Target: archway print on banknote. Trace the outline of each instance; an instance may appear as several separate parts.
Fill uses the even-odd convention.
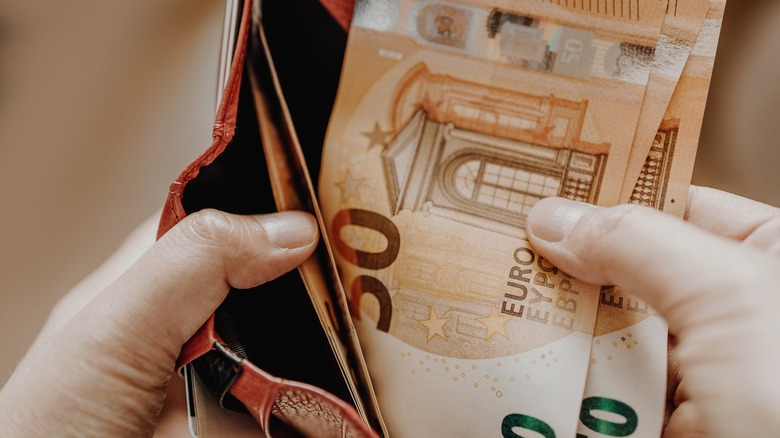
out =
[[[683,19],[693,3],[662,0],[570,1],[504,1],[364,0],[357,3],[343,70],[341,86],[326,137],[319,191],[340,271],[350,293],[350,308],[391,434],[495,434],[498,426],[505,437],[522,436],[523,429],[547,436],[651,436],[659,431],[663,416],[622,393],[586,390],[586,383],[600,381],[589,373],[595,362],[600,370],[623,368],[653,348],[662,360],[666,346],[651,342],[646,332],[666,333],[644,304],[616,290],[578,282],[542,259],[524,239],[525,217],[538,199],[553,195],[608,206],[619,202],[628,159],[633,157],[636,128],[644,118],[658,117],[650,138],[656,137],[666,108],[662,94],[681,70],[698,28]],[[653,167],[643,174],[642,199],[683,201],[675,182],[681,181],[679,149],[653,148]],[[632,313],[622,326],[595,322],[599,302]],[[458,416],[461,402],[478,407],[479,424]],[[687,126],[682,120],[665,139],[684,139]],[[449,409],[432,412],[426,407],[445,398]]]

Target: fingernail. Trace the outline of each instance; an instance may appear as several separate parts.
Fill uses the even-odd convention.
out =
[[[272,242],[278,247],[284,249],[293,249],[308,246],[315,242],[318,237],[318,228],[315,220],[313,216],[303,212],[293,211],[277,213],[261,217],[261,223]]]
[[[592,205],[570,200],[563,198],[545,198],[538,202],[531,211],[528,216],[528,231],[536,238],[549,242],[554,243],[563,241],[583,215],[596,207]]]

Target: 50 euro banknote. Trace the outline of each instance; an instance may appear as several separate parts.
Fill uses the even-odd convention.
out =
[[[666,322],[642,300],[617,287],[604,287],[601,292],[584,400],[577,437],[601,437],[624,436],[639,438],[660,436],[666,407],[668,329]],[[706,13],[702,18],[700,28],[664,113],[653,117],[657,126],[649,137],[643,132],[642,137],[653,139],[646,144],[636,143],[631,155],[643,152],[645,159],[637,172],[629,166],[626,178],[635,182],[624,195],[626,202],[651,207],[683,218],[704,115],[725,8],[726,0],[708,0]]]
[[[579,422],[600,288],[571,278],[534,252],[524,237],[527,212],[543,197],[560,196],[601,205],[614,205],[618,201],[664,15],[662,2],[651,0],[559,4],[546,1],[365,1],[357,1],[339,90],[326,137],[318,192],[328,233],[384,420],[392,436],[523,436],[523,429],[547,436],[574,436]]]

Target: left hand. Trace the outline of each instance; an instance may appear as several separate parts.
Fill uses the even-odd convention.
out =
[[[230,288],[247,289],[271,280],[301,264],[316,248],[318,232],[314,219],[306,213],[291,212],[252,216],[237,216],[213,210],[205,210],[188,216],[154,243],[155,220],[145,223],[114,256],[64,298],[57,306],[34,344],[0,393],[0,428],[4,436],[96,436],[150,436],[154,434],[180,348],[200,327],[222,302]],[[170,432],[186,431],[185,412],[182,408],[180,421]],[[120,270],[124,272],[109,285],[106,280]],[[125,272],[124,266],[137,259]],[[148,249],[139,259],[135,255]]]

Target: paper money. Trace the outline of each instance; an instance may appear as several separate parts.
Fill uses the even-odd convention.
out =
[[[577,437],[628,437],[641,438],[659,437],[663,426],[666,394],[666,377],[668,328],[665,321],[643,301],[616,287],[605,287],[601,290],[587,382],[584,394]],[[606,419],[603,413],[609,413]]]
[[[711,81],[725,8],[726,0],[710,0],[710,8],[669,106],[648,152],[631,194],[623,199],[631,203],[647,205],[681,217],[685,214],[688,190],[691,179]]]
[[[622,190],[624,202],[629,197],[656,135],[656,128],[660,125],[688,58],[695,44],[709,7],[709,0],[663,0],[666,4],[666,14],[655,56],[635,136]]]
[[[663,424],[666,390],[667,343],[668,329],[666,322],[641,300],[618,288],[602,288],[593,343],[578,437],[600,437],[623,436],[638,438],[660,436]],[[659,128],[654,131],[655,135],[629,202],[659,209],[683,217],[710,81],[725,5],[725,0],[711,0],[706,18]],[[596,417],[590,411],[600,411],[613,413],[616,417],[611,421]]]
[[[339,92],[327,133],[319,186],[320,202],[360,340],[390,435],[404,436],[520,436],[531,430],[547,437],[576,435],[600,288],[571,279],[533,251],[524,237],[525,216],[540,198],[558,196],[609,206],[618,200],[665,10],[658,0],[632,0],[562,4],[543,1],[366,1],[357,2]]]
[[[252,42],[252,60],[248,63],[255,106],[257,113],[263,149],[268,165],[269,175],[276,205],[279,211],[304,210],[313,214],[324,233],[324,225],[321,211],[287,104],[282,93],[280,83],[268,46],[263,25],[258,19],[255,38]],[[300,273],[339,366],[356,409],[364,420],[376,430],[387,434],[380,412],[352,321],[347,313],[346,295],[338,279],[332,250],[327,239],[323,239],[314,254],[297,268]]]

